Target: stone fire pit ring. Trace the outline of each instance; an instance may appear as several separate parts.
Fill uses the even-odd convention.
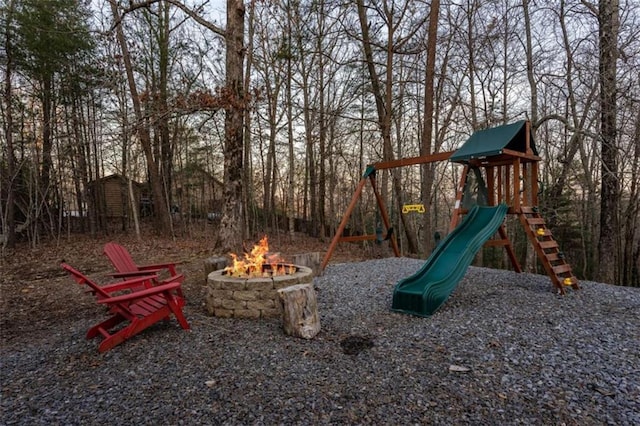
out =
[[[295,273],[270,277],[244,278],[230,277],[223,269],[214,271],[208,274],[205,304],[209,314],[217,317],[230,318],[272,318],[281,316],[282,310],[280,299],[277,290],[298,284],[312,283],[313,277],[313,272],[311,268],[305,266],[295,265]]]

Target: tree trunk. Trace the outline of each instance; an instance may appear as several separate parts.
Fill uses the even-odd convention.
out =
[[[242,243],[244,236],[244,221],[245,209],[242,202],[243,188],[243,120],[245,108],[245,96],[243,84],[244,38],[244,20],[245,8],[242,0],[227,0],[226,60],[226,93],[229,98],[225,110],[224,182],[224,204],[218,237],[215,247],[224,252],[232,251],[239,252],[242,248]]]
[[[243,204],[247,210],[253,205],[254,195],[254,189],[252,181],[253,177],[253,164],[251,158],[251,132],[247,131],[251,128],[251,115],[249,107],[244,109],[244,128],[247,129],[244,133],[243,164],[243,169],[244,173],[243,178],[244,183],[243,192]],[[253,63],[253,49],[255,26],[256,0],[250,0],[249,7],[247,53],[244,76],[244,87],[249,90]],[[244,231],[248,235],[250,232],[250,224],[249,215],[245,209],[244,221],[243,225]]]
[[[529,5],[532,0],[522,0],[523,13],[524,17],[526,48],[525,50],[526,54],[526,59],[527,77],[531,94],[530,110],[531,120],[534,124],[538,122],[538,103],[537,86],[536,84],[533,66],[533,52],[532,43],[531,24],[529,12]]]
[[[421,155],[430,155],[432,150],[434,112],[434,90],[435,68],[437,34],[440,0],[432,0],[430,8],[427,47],[427,54],[425,72],[424,116],[421,149]],[[431,237],[435,231],[432,203],[431,204],[434,181],[434,163],[422,164],[422,201],[425,207],[424,222],[424,227],[425,253],[430,253],[434,245],[434,241]]]
[[[386,80],[384,91],[376,70],[371,39],[369,33],[369,24],[363,0],[358,0],[357,5],[365,60],[369,74],[371,86],[375,101],[379,125],[383,142],[383,157],[386,162],[394,159],[391,138],[391,121],[392,115],[393,59],[394,45],[393,47],[394,26],[391,11],[386,11],[387,18],[388,40],[386,51]],[[405,217],[401,215],[400,218],[403,223],[407,240],[408,251],[412,253],[417,252],[417,243],[415,233],[410,232],[411,228],[406,226]],[[391,173],[393,188],[396,195],[396,202],[399,212],[402,204],[402,184],[392,168]],[[386,193],[385,174],[383,173],[380,186],[383,199]]]
[[[292,23],[291,6],[288,1],[286,6],[287,22],[287,33],[286,38],[287,48],[286,71],[286,106],[288,147],[288,168],[288,183],[286,196],[287,200],[288,231],[290,236],[293,237],[295,229],[295,215],[296,209],[294,196],[295,182],[294,134],[293,133],[293,102],[292,87],[291,83],[293,78],[292,67],[292,31],[291,27]]]
[[[600,57],[599,61],[600,79],[601,135],[601,180],[600,231],[598,251],[599,257],[598,277],[600,281],[615,284],[619,278],[617,266],[619,260],[617,255],[619,236],[618,216],[619,200],[618,154],[616,121],[617,105],[616,65],[617,60],[618,12],[619,7],[618,0],[599,0],[599,17]]]
[[[160,4],[158,36],[159,58],[159,76],[160,74],[158,104],[154,111],[158,116],[155,119],[159,130],[160,148],[160,180],[164,195],[165,205],[164,209],[170,212],[172,203],[171,197],[172,185],[173,161],[173,146],[170,133],[169,126],[168,83],[170,70],[169,65],[170,6],[161,2]],[[171,231],[173,231],[173,223],[170,213],[168,215],[168,221]]]
[[[625,234],[623,252],[623,271],[621,284],[630,286],[634,285],[634,265],[637,257],[633,256],[640,248],[640,243],[636,238],[637,228],[640,211],[640,190],[639,186],[640,176],[640,110],[636,116],[635,128],[632,146],[634,146],[632,156],[628,206],[624,215],[625,219]]]
[[[143,113],[133,71],[132,63],[124,34],[121,25],[117,25],[116,32],[121,51],[127,77],[132,102],[137,122],[135,128],[141,143],[147,164],[152,190],[155,220],[156,218],[156,232],[166,235],[171,233],[171,220],[157,163],[154,157],[152,141],[148,122]],[[115,22],[120,22],[121,18],[119,14],[115,0],[110,0],[111,8]]]
[[[41,201],[45,211],[48,212],[49,195],[50,189],[51,172],[53,164],[52,159],[52,152],[53,144],[51,134],[53,95],[53,76],[46,76],[42,82],[42,89],[41,98],[43,119],[42,128],[42,164],[40,176],[40,189]]]
[[[573,132],[565,149],[563,157],[561,161],[561,170],[556,180],[551,187],[548,194],[548,206],[555,210],[558,203],[567,184],[568,177],[574,166],[573,160],[584,141],[581,129],[585,129],[585,124],[590,115],[592,102],[596,99],[597,87],[595,84],[584,102],[582,109],[582,115],[580,116],[578,110],[578,105],[573,84],[575,76],[573,75],[574,61],[570,43],[569,34],[566,24],[565,11],[565,1],[561,1],[560,6],[560,15],[559,19],[563,37],[563,42],[566,58],[567,66],[566,83],[567,87],[568,105],[569,110],[566,115],[567,119],[571,119],[571,125],[573,128]],[[557,219],[557,215],[553,214],[549,216],[548,227],[553,228]],[[538,125],[537,120],[533,120],[533,125],[535,129]],[[588,170],[584,172],[590,174]]]
[[[4,182],[0,182],[0,184],[4,184],[6,188],[7,198],[6,210],[2,213],[6,215],[5,229],[3,229],[3,234],[6,235],[5,245],[9,248],[14,248],[16,240],[15,215],[15,184],[16,168],[15,153],[13,143],[12,87],[13,57],[13,48],[10,28],[14,9],[14,4],[13,0],[9,0],[6,6],[6,21],[7,25],[5,29],[5,48],[6,58],[4,103],[5,101],[5,132],[7,147],[7,176]]]

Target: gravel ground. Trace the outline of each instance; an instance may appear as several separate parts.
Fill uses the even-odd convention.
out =
[[[640,425],[640,290],[589,282],[581,283],[583,289],[560,296],[553,293],[548,277],[471,267],[450,299],[429,319],[390,312],[392,289],[397,280],[414,272],[423,264],[420,260],[392,258],[365,262],[329,265],[322,277],[316,278],[322,330],[312,341],[284,336],[279,320],[238,320],[207,317],[199,301],[190,299],[185,311],[193,331],[183,332],[174,320],[151,328],[105,354],[98,354],[96,342],[83,339],[86,329],[97,321],[102,311],[96,306],[93,317],[71,319],[51,325],[47,332],[3,343],[0,353],[1,382],[0,423],[8,425],[71,424],[267,424],[494,424]]]

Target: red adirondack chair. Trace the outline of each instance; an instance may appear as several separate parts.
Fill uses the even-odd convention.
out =
[[[85,338],[90,339],[101,335],[104,339],[98,346],[99,352],[104,352],[132,337],[160,320],[168,320],[172,313],[183,329],[189,329],[189,325],[183,314],[184,299],[178,294],[181,284],[177,281],[155,286],[145,286],[145,282],[149,283],[157,277],[151,275],[143,276],[111,284],[100,286],[66,263],[62,263],[61,267],[70,274],[78,284],[86,284],[97,299],[97,303],[105,305],[109,308],[109,318],[90,328]],[[122,322],[127,325],[121,326]]]
[[[160,285],[172,282],[177,282],[182,283],[184,280],[184,275],[177,272],[175,263],[166,263],[146,265],[137,265],[126,248],[114,242],[110,242],[104,245],[103,254],[110,260],[117,272],[109,274],[115,278],[121,278],[126,279],[134,277],[153,274],[158,275],[164,272],[168,272],[169,277],[161,280],[154,280],[154,285]],[[181,288],[178,293],[182,297]]]

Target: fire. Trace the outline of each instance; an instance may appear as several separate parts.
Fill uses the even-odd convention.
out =
[[[239,258],[235,253],[231,253],[232,261],[232,265],[225,268],[226,275],[242,278],[269,277],[279,275],[292,274],[296,272],[295,265],[283,265],[283,259],[277,254],[269,254],[268,238],[265,235],[256,246],[255,244],[249,254],[245,252],[243,258]]]

